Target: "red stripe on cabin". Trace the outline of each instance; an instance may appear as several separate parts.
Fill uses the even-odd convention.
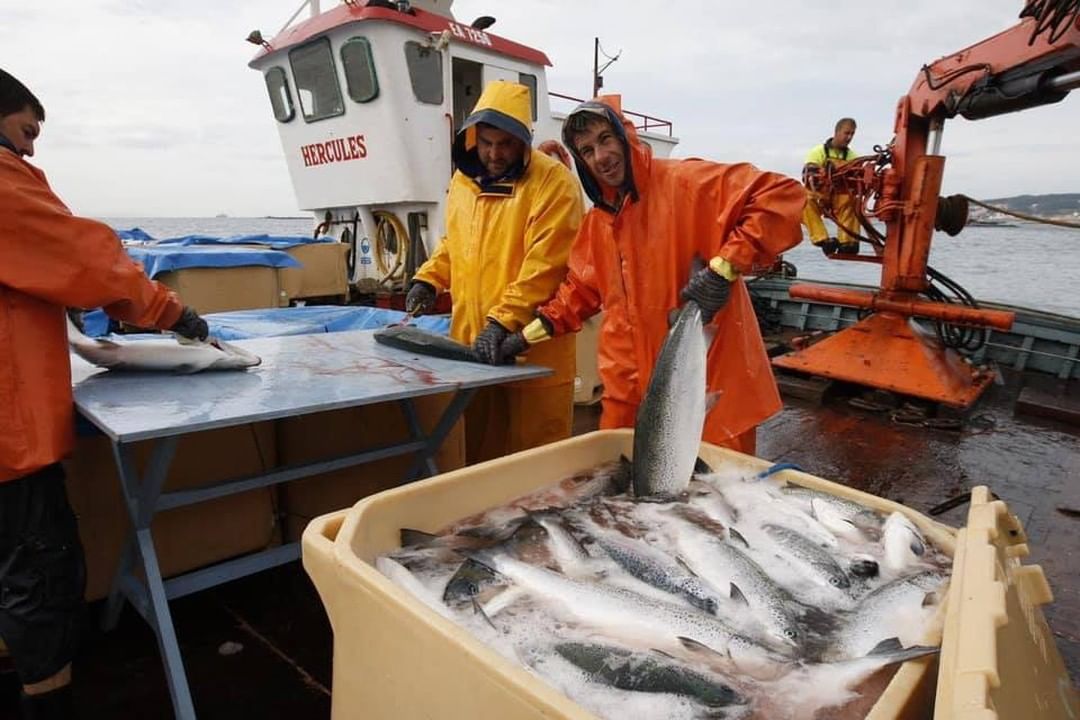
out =
[[[551,64],[545,53],[483,31],[476,31],[466,25],[437,14],[414,8],[412,14],[399,12],[386,8],[342,4],[315,17],[288,28],[270,41],[271,50],[262,49],[249,65],[253,65],[264,57],[296,46],[336,28],[350,23],[376,20],[391,22],[414,27],[427,33],[439,33],[450,29],[452,41],[463,42],[536,65],[547,66]]]

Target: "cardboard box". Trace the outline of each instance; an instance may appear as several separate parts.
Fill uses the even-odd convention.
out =
[[[279,459],[284,466],[332,458],[405,441],[410,437],[403,413],[396,401],[283,419],[277,422]],[[285,515],[285,541],[299,540],[304,528],[313,518],[331,511],[352,506],[361,498],[401,484],[414,456],[410,454],[381,460],[299,480],[280,486],[282,509]],[[464,422],[460,419],[447,436],[435,459],[441,473],[465,466]],[[451,399],[451,393],[414,398],[420,423],[426,431],[431,431]]]
[[[289,303],[279,288],[277,268],[265,266],[242,266],[215,268],[188,268],[162,273],[154,279],[175,290],[185,304],[193,306],[200,314],[278,307]]]
[[[289,300],[318,297],[346,296],[349,288],[347,264],[347,255],[350,247],[343,243],[315,243],[293,247],[286,250],[288,254],[302,264],[301,268],[278,268],[279,287]]]
[[[163,577],[169,577],[280,543],[280,533],[276,521],[274,488],[263,488],[157,514],[151,528]],[[104,436],[79,437],[73,455],[65,461],[69,499],[77,517],[87,563],[87,600],[95,600],[107,596],[130,525],[126,512],[110,444]],[[180,438],[166,484],[167,491],[196,487],[254,474],[273,468],[276,462],[273,423],[260,423],[198,433]],[[150,442],[136,443],[137,471],[144,472],[151,451]]]

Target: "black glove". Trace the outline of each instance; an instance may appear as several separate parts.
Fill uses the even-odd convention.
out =
[[[525,352],[530,348],[530,343],[526,340],[523,331],[519,331],[514,333],[509,334],[502,342],[499,353],[501,364],[509,364],[513,363],[516,357]]]
[[[730,296],[731,288],[731,282],[711,269],[706,267],[692,275],[686,286],[680,293],[680,297],[685,301],[693,300],[701,309],[703,322],[709,323],[717,312],[725,306]]]
[[[525,330],[530,329],[528,325],[520,331],[508,335],[502,342],[499,353],[501,364],[513,364],[517,356],[526,352],[531,348],[532,344],[526,337]],[[536,319],[543,325],[544,335],[534,339],[534,342],[553,337],[555,333],[553,323],[542,313],[537,312]]]
[[[81,333],[85,333],[84,315],[82,310],[74,308],[67,308],[66,312],[68,317],[76,328]]]
[[[497,322],[489,319],[486,328],[477,336],[472,349],[481,361],[493,365],[502,364],[501,348],[504,341],[510,333],[507,329]]]
[[[179,335],[189,339],[203,341],[207,339],[209,332],[207,322],[202,318],[198,314],[194,309],[189,306],[185,306],[180,317],[174,325],[168,329]]]
[[[413,315],[428,313],[434,306],[437,294],[435,288],[431,285],[423,281],[414,281],[406,297],[405,304],[405,308],[406,312]]]

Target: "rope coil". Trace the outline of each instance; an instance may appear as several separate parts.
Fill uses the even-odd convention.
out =
[[[403,223],[392,211],[377,210],[372,213],[376,222],[373,253],[376,266],[379,273],[379,285],[403,278],[406,258],[408,252],[409,234]]]

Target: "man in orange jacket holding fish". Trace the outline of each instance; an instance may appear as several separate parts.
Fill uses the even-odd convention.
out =
[[[782,407],[742,273],[771,266],[777,255],[801,241],[800,221],[806,193],[796,180],[744,164],[721,164],[697,159],[677,160],[653,158],[649,147],[639,140],[633,125],[622,116],[616,96],[585,102],[569,115],[563,126],[563,141],[573,155],[583,184],[594,205],[585,218],[570,253],[568,276],[551,300],[538,309],[537,319],[503,343],[503,355],[508,358],[547,338],[581,330],[582,322],[603,309],[605,314],[598,347],[598,366],[603,385],[601,428],[632,427],[667,331],[669,311],[690,298],[701,307],[705,323],[714,325],[718,335],[708,354],[707,387],[718,399],[706,417],[703,440],[753,454],[756,447],[756,426]],[[690,268],[695,255],[707,260],[707,266],[691,276]]]
[[[103,307],[110,316],[141,326],[168,329],[190,338],[206,339],[208,326],[193,309],[184,307],[175,294],[147,277],[141,268],[128,257],[115,233],[106,224],[74,216],[51,190],[43,173],[23,159],[34,154],[34,145],[45,117],[43,105],[19,80],[0,69],[0,345],[5,349],[0,358],[0,635],[10,652],[23,686],[23,718],[68,718],[73,716],[70,687],[70,663],[76,651],[85,580],[85,565],[75,517],[69,505],[60,461],[73,446],[73,405],[65,307]]]

